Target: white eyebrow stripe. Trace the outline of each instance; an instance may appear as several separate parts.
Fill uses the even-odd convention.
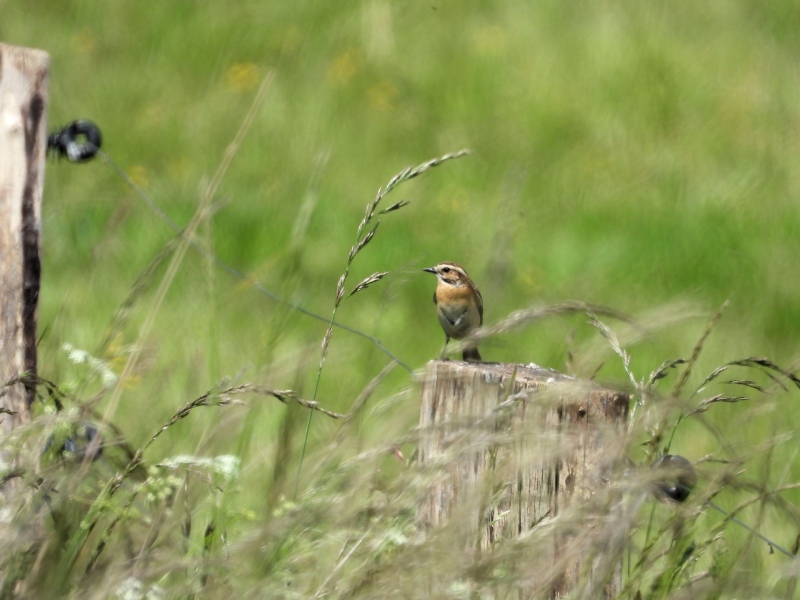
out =
[[[461,267],[453,263],[445,262],[447,263],[441,263],[437,265],[436,270],[439,271],[444,268],[448,267],[466,277],[468,276],[465,270]]]

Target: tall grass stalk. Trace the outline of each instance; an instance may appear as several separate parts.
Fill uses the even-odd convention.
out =
[[[147,337],[167,293],[199,226],[211,215],[210,207],[227,172],[257,114],[272,80],[272,73],[264,80],[233,140],[227,147],[220,163],[210,182],[203,189],[198,207],[189,223],[181,233],[181,238],[175,249],[165,274],[157,291],[155,300],[148,311],[139,332],[138,343],[130,354],[123,370],[109,400],[104,416],[103,421],[108,422],[115,411],[129,377],[135,372],[143,341]]]
[[[467,149],[432,159],[415,167],[407,167],[389,180],[385,187],[379,189],[374,200],[366,205],[365,214],[357,228],[355,241],[349,251],[345,268],[337,283],[333,310],[321,346],[321,352],[312,397],[312,401],[316,399],[338,309],[345,296],[345,284],[348,278],[351,266],[356,257],[369,243],[373,238],[381,221],[375,218],[400,209],[410,203],[402,200],[378,212],[378,205],[393,189],[404,182],[414,178],[447,161],[468,155],[471,152]],[[297,497],[305,454],[313,416],[313,412],[309,412],[306,424],[297,473],[294,496]],[[346,297],[350,297],[376,283],[388,274],[388,271],[373,273],[357,284]]]

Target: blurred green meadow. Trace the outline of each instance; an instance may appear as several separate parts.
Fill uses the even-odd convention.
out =
[[[239,280],[190,246],[158,299],[180,239],[103,158],[83,165],[48,161],[43,202],[43,278],[39,314],[39,373],[119,427],[126,442],[138,449],[182,406],[215,387],[251,383],[313,398],[325,324],[263,294],[253,284],[327,319],[367,202],[401,169],[466,148],[473,154],[446,162],[391,191],[381,207],[403,200],[411,204],[383,216],[374,238],[354,259],[345,292],[375,271],[389,271],[385,279],[342,301],[335,320],[374,337],[415,371],[440,354],[443,339],[431,300],[435,280],[420,270],[446,259],[463,264],[483,292],[486,325],[496,323],[515,310],[573,299],[611,307],[646,323],[645,336],[604,318],[621,336],[634,376],[641,381],[668,359],[688,358],[712,317],[727,299],[730,303],[705,342],[686,389],[695,389],[715,367],[749,356],[766,357],[791,372],[798,366],[800,321],[800,4],[791,0],[669,3],[559,2],[258,2],[0,0],[0,42],[45,49],[51,56],[49,130],[79,118],[92,119],[103,129],[103,150],[176,224],[188,225],[263,84],[266,92],[196,234],[214,256],[247,277]],[[201,510],[229,510],[231,538],[255,527],[293,493],[307,419],[305,408],[266,397],[242,395],[240,405],[197,409],[164,432],[143,456],[148,465],[173,457],[236,455],[242,460],[235,493]],[[703,424],[681,424],[670,450],[691,459],[752,457],[739,471],[772,490],[800,480],[797,456],[798,393],[774,397],[751,389],[753,402],[721,404],[703,414]],[[584,314],[544,319],[486,341],[480,350],[486,360],[539,364],[627,389],[631,384],[620,359]],[[346,430],[320,413],[312,420],[297,494],[312,493],[333,445],[343,458],[412,433],[418,414],[418,382],[399,366],[381,381],[357,421]],[[369,340],[335,328],[315,399],[328,410],[344,413],[391,359]],[[369,460],[374,486],[388,485],[404,467],[388,451]],[[750,550],[769,590],[786,560],[755,544]],[[799,526],[767,514],[762,532],[791,548]],[[78,364],[64,346],[87,351],[102,367]],[[136,369],[108,387],[99,373],[121,375],[135,353]],[[780,498],[800,506],[800,493],[787,489]],[[766,440],[777,440],[773,449],[746,454]],[[130,298],[123,320],[114,319]]]

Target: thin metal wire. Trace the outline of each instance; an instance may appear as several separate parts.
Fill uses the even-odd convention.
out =
[[[329,324],[330,318],[319,315],[274,293],[263,286],[257,281],[221,260],[217,255],[191,238],[188,242],[191,247],[201,255],[211,258],[216,265],[236,278],[249,283],[255,289],[273,300],[316,320]],[[130,178],[118,164],[104,151],[97,148],[97,153],[115,172],[147,207],[173,230],[179,236],[184,237],[184,229],[180,226],[160,208],[154,200]],[[355,328],[334,321],[333,326],[370,341],[382,352],[409,372],[413,372],[412,368],[401,360],[381,343],[377,338]]]
[[[797,555],[790,552],[774,542],[726,511],[710,500],[706,500],[706,503],[713,508],[725,515],[728,519],[744,528],[776,550],[791,558],[797,558]]]

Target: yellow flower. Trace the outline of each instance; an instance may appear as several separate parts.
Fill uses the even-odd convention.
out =
[[[393,108],[395,99],[397,95],[397,88],[391,82],[384,80],[371,87],[368,91],[368,96],[370,104],[374,109],[381,111],[387,111]]]
[[[337,85],[346,85],[357,74],[360,69],[361,63],[361,58],[357,50],[350,48],[341,53],[332,61],[327,70],[327,76],[328,80]]]
[[[133,182],[142,189],[145,189],[149,187],[149,179],[147,169],[141,165],[132,165],[128,171],[128,175]]]
[[[92,51],[95,46],[95,38],[91,31],[87,28],[83,28],[72,36],[70,42],[72,52],[76,54],[86,54]]]
[[[239,92],[243,92],[250,91],[258,85],[259,81],[259,76],[258,67],[252,62],[238,63],[231,66],[226,73],[226,82],[228,87],[233,90]]]

